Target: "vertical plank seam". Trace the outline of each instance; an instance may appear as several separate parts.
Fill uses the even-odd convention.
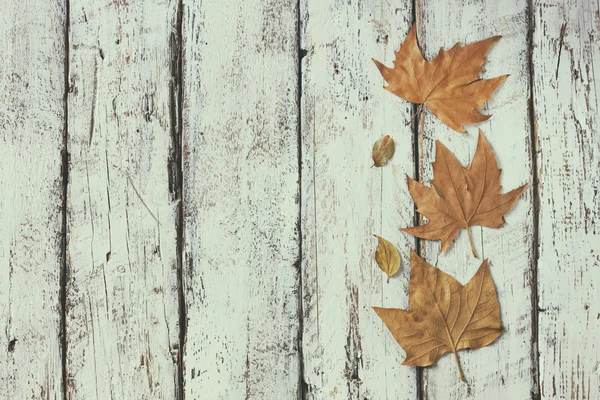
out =
[[[177,356],[176,389],[175,398],[181,400],[185,399],[184,374],[184,354],[187,332],[187,315],[183,276],[183,261],[184,241],[183,236],[184,228],[183,169],[183,118],[182,114],[183,94],[183,71],[182,67],[183,55],[183,0],[178,0],[176,11],[176,22],[174,32],[171,33],[170,47],[171,51],[170,111],[172,148],[169,163],[169,187],[173,200],[177,202],[176,213],[176,267],[178,296],[179,330],[178,352]]]
[[[421,152],[419,138],[419,128],[420,118],[414,118],[412,123],[413,141],[414,178],[416,181],[420,181],[420,156]],[[423,391],[423,367],[416,367],[416,396],[417,400],[424,400]],[[412,21],[413,25],[417,25],[417,12],[418,0],[412,0]],[[414,211],[413,212],[413,226],[420,226],[420,219],[417,210],[416,202],[413,206]],[[421,242],[419,238],[415,237],[415,252],[420,256],[422,256]],[[413,117],[418,111],[418,107],[416,104],[412,104],[412,111]]]
[[[183,13],[184,7],[183,0],[179,0],[177,12],[177,35],[178,51],[177,64],[178,68],[177,73],[177,85],[178,89],[177,108],[177,133],[179,140],[178,146],[177,165],[179,177],[178,184],[179,197],[177,235],[178,293],[180,325],[178,373],[180,394],[179,399],[182,400],[185,398],[184,377],[184,357],[187,332],[187,314],[183,280],[183,248],[184,241],[183,236],[184,229],[183,203],[184,201],[183,194],[183,99]]]
[[[415,180],[420,182],[420,155],[421,151],[419,143],[419,131],[418,127],[420,118],[415,118],[412,128],[413,132],[413,148],[414,172]],[[423,367],[416,367],[416,388],[417,400],[423,400]],[[413,220],[413,224],[415,227],[420,225],[420,218],[418,213],[416,203],[413,206],[414,213]],[[421,258],[422,256],[421,239],[415,237],[415,251]],[[411,106],[413,115],[415,115],[418,111],[418,106],[414,104]]]
[[[539,252],[539,215],[540,209],[539,186],[538,156],[539,150],[538,139],[535,116],[534,87],[533,44],[533,35],[535,30],[535,26],[533,4],[533,0],[528,0],[528,32],[527,36],[529,87],[529,98],[528,105],[530,132],[533,183],[532,192],[533,231],[532,246],[531,284],[532,300],[532,312],[531,356],[532,362],[531,374],[533,381],[533,386],[531,394],[532,400],[539,400],[541,397],[540,382],[539,359],[539,336],[538,332],[539,314],[538,272]]]
[[[298,400],[306,400],[308,386],[305,377],[305,371],[303,345],[304,317],[303,300],[303,246],[302,213],[302,145],[302,83],[302,61],[308,52],[302,48],[301,39],[301,0],[297,0],[296,5],[296,11],[297,21],[296,25],[297,69],[297,142],[298,149],[297,151],[298,163],[298,217],[297,221],[298,241],[298,258],[296,262],[296,266],[298,275],[298,341],[299,374],[298,379]]]
[[[65,53],[64,58],[64,116],[63,139],[62,164],[62,186],[63,191],[62,206],[62,239],[59,292],[60,310],[60,335],[61,357],[61,373],[62,379],[61,386],[62,396],[63,400],[67,400],[68,396],[68,383],[67,378],[68,374],[67,365],[67,328],[66,324],[67,312],[67,283],[70,278],[69,276],[67,254],[67,210],[68,200],[69,166],[70,159],[69,150],[69,131],[68,127],[69,119],[69,114],[68,97],[70,90],[69,74],[70,60],[70,0],[65,0],[65,6],[64,49]]]

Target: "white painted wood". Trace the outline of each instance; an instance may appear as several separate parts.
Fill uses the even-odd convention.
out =
[[[64,33],[65,9],[62,1],[1,1],[0,27],[0,189],[0,399],[60,398],[62,382],[60,335],[60,279],[62,247],[62,210],[63,206],[62,153],[64,142],[65,107],[64,100]]]
[[[410,28],[412,17],[409,1],[341,2],[330,0],[301,0],[302,47],[308,52],[302,63],[302,221],[303,243],[303,347],[307,399],[416,399],[416,369],[400,365],[405,354],[371,307],[407,307],[408,264],[409,252],[415,241],[402,235],[399,229],[412,223],[414,212],[405,182],[405,173],[413,175],[414,165],[411,127],[404,124],[410,119],[411,106],[383,89],[384,81],[371,59],[375,58],[391,66],[393,54]],[[386,284],[386,277],[376,265],[374,258],[377,242],[373,234],[381,235],[398,247],[404,264],[400,272]],[[371,151],[374,141],[389,133],[396,140],[396,154],[387,166],[381,169],[372,168]]]
[[[184,280],[188,322],[185,352],[185,394],[187,399],[296,399],[299,392],[299,230],[299,186],[297,127],[298,120],[297,39],[297,10],[295,1],[265,0],[248,2],[210,0],[187,4],[184,10],[184,157],[185,269]]]
[[[540,181],[539,260],[539,345],[541,394],[543,399],[600,399],[600,347],[598,340],[600,333],[600,230],[599,226],[600,208],[598,189],[600,182],[600,143],[598,123],[599,104],[600,50],[599,4],[585,0],[550,1],[534,1],[534,48],[533,52],[535,113],[539,147],[538,160]]]
[[[417,369],[400,365],[405,354],[370,307],[407,307],[408,251],[416,246],[414,238],[398,230],[413,223],[414,210],[403,175],[415,176],[412,128],[403,125],[411,116],[411,105],[382,89],[384,82],[370,58],[389,64],[412,23],[411,1],[370,1],[300,0],[264,0],[249,2],[207,0],[185,4],[184,15],[184,252],[184,284],[188,323],[184,363],[184,394],[187,399],[296,399],[305,385],[307,399],[417,399]],[[89,0],[70,0],[69,90],[65,105],[64,60],[65,2],[4,1],[0,18],[0,274],[0,399],[62,398],[62,373],[60,289],[63,197],[62,158],[66,109],[70,160],[67,212],[67,399],[174,399],[178,395],[179,325],[177,266],[177,195],[172,174],[176,155],[172,135],[178,134],[174,68],[177,2],[166,0],[96,2]],[[540,398],[545,399],[600,399],[599,294],[600,144],[598,126],[599,4],[583,0],[533,0],[534,27],[528,27],[528,2],[418,0],[416,14],[421,45],[429,59],[456,42],[469,43],[501,33],[505,37],[491,49],[484,77],[511,74],[489,102],[486,112],[495,115],[481,126],[496,154],[506,191],[539,177],[539,259],[535,260],[533,189],[530,185],[501,229],[472,228],[480,259],[472,258],[466,233],[461,233],[445,255],[439,255],[439,243],[422,242],[425,259],[466,283],[485,257],[490,259],[506,332],[491,347],[459,353],[469,385],[460,383],[452,356],[423,371],[423,399],[529,399],[536,396],[533,293],[534,267],[538,265]],[[428,183],[438,138],[466,164],[474,156],[477,126],[463,137],[427,113],[419,139],[421,180]],[[398,245],[403,261],[402,270],[388,283],[373,258],[376,246],[375,233]],[[385,169],[371,168],[370,146],[385,133],[396,139],[396,155]],[[530,139],[527,29],[533,28],[534,145]],[[298,34],[306,54],[298,82]],[[532,171],[535,144],[539,171]]]
[[[532,314],[533,216],[530,128],[528,113],[527,2],[523,0],[508,2],[487,1],[475,2],[452,1],[442,2],[430,0],[418,2],[417,19],[421,45],[428,59],[433,58],[442,46],[448,49],[457,42],[467,44],[500,34],[504,36],[490,51],[483,76],[488,78],[506,74],[511,75],[493,95],[484,112],[494,116],[478,126],[467,126],[468,133],[464,135],[451,130],[428,112],[420,135],[421,167],[421,180],[428,183],[432,176],[431,163],[435,158],[435,140],[440,139],[465,166],[471,161],[476,147],[478,127],[482,129],[495,153],[499,166],[502,170],[501,183],[506,192],[527,183],[531,184],[523,196],[506,216],[506,224],[499,229],[475,227],[471,229],[479,259],[472,256],[466,232],[461,231],[446,253],[439,255],[439,242],[424,241],[423,254],[427,260],[458,279],[463,284],[469,281],[485,257],[489,259],[500,303],[502,323],[506,331],[495,343],[485,348],[458,352],[468,385],[459,380],[454,358],[446,355],[433,367],[424,369],[424,396],[428,399],[529,399],[534,388],[532,373]]]
[[[68,397],[74,399],[174,399],[176,390],[179,339],[176,261],[176,202],[169,188],[169,156],[171,151],[170,80],[170,38],[176,19],[176,3],[158,0],[139,2],[100,2],[88,0],[71,0],[70,55],[69,77],[71,90],[68,97],[69,115],[70,176],[68,212],[68,245],[69,267],[67,333]]]

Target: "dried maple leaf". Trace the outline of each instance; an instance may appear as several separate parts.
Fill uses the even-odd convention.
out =
[[[377,263],[381,269],[387,276],[387,281],[389,284],[389,278],[395,274],[399,270],[401,262],[400,256],[398,250],[390,242],[379,236],[375,235],[378,240],[378,245],[376,249],[375,259]]]
[[[496,36],[462,47],[458,43],[448,51],[441,48],[437,56],[431,61],[425,60],[418,46],[415,26],[413,26],[399,49],[395,54],[394,67],[388,68],[378,61],[374,61],[388,85],[385,89],[410,102],[420,105],[417,115],[421,112],[424,106],[431,110],[436,117],[456,131],[464,133],[462,125],[478,123],[487,120],[491,115],[481,115],[477,110],[481,108],[500,84],[506,79],[507,75],[489,79],[480,79],[478,75],[483,70],[482,66],[487,60],[485,56],[492,45],[502,37]]]
[[[434,240],[441,240],[441,253],[446,250],[460,229],[467,229],[473,255],[477,258],[471,237],[469,227],[478,225],[497,229],[505,223],[504,215],[512,208],[527,185],[521,187],[501,195],[500,175],[501,171],[497,165],[496,159],[489,144],[480,129],[477,148],[471,164],[465,169],[452,153],[440,142],[436,140],[436,160],[432,165],[435,179],[431,180],[432,187],[427,187],[407,176],[409,192],[417,206],[417,211],[429,219],[429,223],[401,230],[419,238]]]
[[[402,364],[412,366],[428,366],[434,364],[444,353],[453,352],[461,380],[465,381],[457,351],[466,348],[479,348],[488,345],[498,338],[502,332],[498,300],[494,284],[490,274],[487,259],[482,263],[478,271],[466,285],[462,286],[456,279],[424,261],[415,252],[411,251],[409,293],[409,310],[386,308],[373,308],[391,332],[395,339],[406,352],[406,358]]]

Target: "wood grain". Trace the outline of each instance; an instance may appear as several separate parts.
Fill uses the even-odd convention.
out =
[[[179,341],[176,260],[176,200],[169,187],[169,158],[171,150],[170,37],[176,18],[176,3],[157,0],[131,3],[123,2],[100,3],[86,0],[71,0],[68,120],[70,166],[68,217],[68,245],[69,265],[67,333],[67,396],[71,399],[174,399],[176,394]]]
[[[0,47],[2,54],[0,61],[0,315],[0,399],[14,399],[61,398],[62,375],[60,325],[61,318],[60,289],[62,238],[63,179],[61,170],[64,145],[65,108],[64,99],[64,33],[65,9],[62,1],[2,1],[2,12],[0,16]]]
[[[506,74],[511,75],[493,95],[483,112],[494,116],[484,123],[479,124],[495,153],[499,166],[503,171],[500,179],[505,192],[526,183],[530,184],[523,196],[506,216],[506,224],[498,230],[479,227],[471,228],[479,260],[472,256],[466,232],[461,232],[445,254],[439,255],[439,242],[427,241],[423,243],[423,254],[428,261],[455,277],[463,284],[470,280],[484,258],[489,258],[491,273],[497,289],[504,333],[495,343],[485,348],[459,353],[468,385],[459,381],[454,359],[446,356],[433,367],[424,370],[424,398],[429,399],[529,399],[535,388],[532,372],[534,364],[531,341],[533,324],[532,299],[533,237],[532,164],[527,94],[529,90],[527,40],[527,2],[521,1],[501,4],[495,1],[466,2],[460,1],[420,1],[417,14],[419,40],[428,60],[434,57],[441,47],[449,48],[457,42],[467,44],[500,34],[504,37],[490,50],[483,77],[488,78]],[[466,135],[457,134],[427,112],[424,122],[424,128],[419,134],[421,157],[421,181],[428,182],[432,177],[431,163],[435,158],[435,140],[441,140],[465,166],[471,161],[477,144],[477,126],[468,127]]]
[[[184,79],[183,94],[185,255],[184,260],[184,283],[188,322],[185,355],[185,394],[187,399],[296,399],[299,395],[300,383],[299,330],[299,235],[298,226],[299,200],[297,41],[297,10],[295,2],[280,0],[263,0],[251,2],[210,0],[186,5],[183,18],[184,56]]]
[[[307,51],[302,63],[302,154],[303,310],[303,348],[307,399],[416,399],[416,370],[400,366],[405,354],[371,307],[406,307],[409,270],[407,262],[414,240],[403,236],[398,229],[413,222],[413,208],[405,183],[405,173],[412,174],[414,168],[412,132],[404,123],[410,119],[411,105],[383,90],[384,81],[371,59],[376,58],[390,66],[394,53],[411,26],[411,4],[405,1],[344,3],[332,0],[301,0],[301,46]],[[405,264],[387,285],[386,277],[376,265],[374,258],[377,241],[373,234],[380,235],[397,246]],[[389,133],[396,142],[396,154],[385,168],[372,168],[371,150],[375,141]]]
[[[600,347],[597,339],[600,332],[600,295],[598,288],[600,281],[600,203],[598,192],[600,181],[600,146],[598,121],[600,91],[597,80],[600,75],[599,3],[584,0],[554,1],[533,2],[534,27],[533,46],[535,117],[539,150],[538,157],[540,183],[539,198],[540,209],[539,222],[539,344],[541,396],[545,399],[600,399]]]

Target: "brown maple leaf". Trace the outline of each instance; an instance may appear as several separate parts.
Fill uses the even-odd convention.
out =
[[[465,169],[457,159],[440,141],[436,141],[436,160],[432,165],[435,179],[431,180],[432,187],[427,187],[407,176],[407,180],[409,191],[417,207],[418,212],[428,218],[429,223],[401,230],[419,238],[434,240],[441,240],[441,252],[444,252],[461,229],[467,229],[473,255],[477,258],[471,237],[469,227],[478,225],[497,229],[505,223],[504,215],[512,208],[527,185],[501,195],[500,175],[501,173],[492,150],[480,129],[477,148],[471,164]]]
[[[410,102],[420,105],[416,117],[425,105],[441,121],[456,131],[464,133],[463,125],[479,123],[488,119],[492,115],[483,115],[476,110],[481,108],[500,84],[506,79],[507,75],[489,79],[480,79],[478,75],[483,70],[482,66],[487,60],[485,55],[493,44],[502,37],[496,36],[462,47],[458,43],[447,51],[441,48],[437,56],[431,61],[425,60],[418,46],[415,26],[413,25],[405,40],[395,54],[394,66],[390,69],[377,60],[373,60],[388,84],[385,89]]]
[[[502,334],[499,305],[495,288],[489,269],[487,259],[482,263],[478,271],[466,285],[462,286],[456,279],[424,261],[415,252],[411,250],[409,293],[409,306],[407,310],[388,308],[373,308],[391,332],[395,339],[406,352],[406,358],[402,364],[412,366],[428,366],[434,364],[444,353],[453,352],[461,380],[465,381],[457,352],[462,349],[484,347],[496,340]]]

